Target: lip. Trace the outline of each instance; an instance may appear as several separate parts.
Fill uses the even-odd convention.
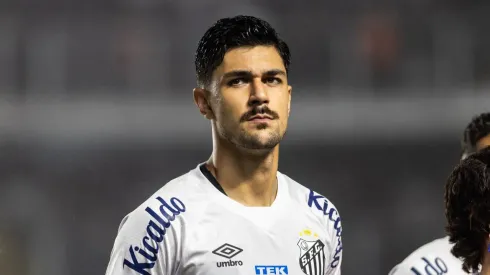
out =
[[[249,121],[264,122],[272,120],[272,118],[268,116],[261,115],[257,115],[252,117],[249,119]]]
[[[268,118],[255,118],[250,120],[249,121],[249,122],[254,123],[260,124],[267,123],[268,123],[272,120]]]

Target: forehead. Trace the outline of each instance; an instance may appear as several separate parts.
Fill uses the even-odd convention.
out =
[[[242,47],[230,50],[225,55],[222,64],[215,70],[218,75],[231,71],[238,70],[245,70],[259,73],[260,72],[266,71],[274,69],[279,69],[285,71],[285,68],[281,57],[275,47],[271,46],[257,46],[253,47]]]

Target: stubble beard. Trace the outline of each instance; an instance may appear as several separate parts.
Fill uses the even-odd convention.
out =
[[[258,134],[250,133],[243,129],[241,129],[236,133],[232,133],[231,131],[227,131],[225,127],[220,126],[218,130],[221,136],[228,141],[238,147],[245,149],[252,150],[269,151],[274,149],[281,141],[284,135],[285,134],[281,135],[279,129],[273,131],[266,129],[271,127],[264,123],[256,126],[257,131],[269,131],[268,138],[264,139]]]

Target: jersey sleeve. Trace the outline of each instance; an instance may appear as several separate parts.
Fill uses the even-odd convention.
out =
[[[341,275],[341,267],[343,251],[342,242],[342,228],[340,215],[339,213],[333,204],[331,204],[330,212],[329,217],[329,221],[328,223],[330,228],[330,242],[332,245],[333,249],[330,253],[330,258],[327,262],[328,265],[326,269],[326,275]]]
[[[178,203],[176,198],[172,198],[169,203],[160,197],[155,198],[160,205],[154,203],[147,207],[139,208],[124,218],[119,228],[118,233],[111,252],[109,263],[106,270],[106,275],[175,275],[178,269],[182,256],[181,232],[182,224],[180,217],[181,212],[185,212],[185,207],[182,202]]]
[[[406,268],[402,265],[398,265],[394,267],[393,267],[389,273],[387,274],[390,275],[414,275],[414,273],[412,273],[412,271]]]
[[[411,275],[426,274],[425,272],[429,272],[427,274],[432,274],[433,271],[435,275],[436,274],[440,274],[437,272],[441,272],[437,269],[425,269],[422,265],[422,267],[419,271],[418,266],[416,269],[415,267],[415,263],[406,262],[402,262],[391,269],[388,275]],[[440,273],[441,274],[446,273],[447,269],[446,268],[446,272]]]
[[[428,254],[416,255],[417,257],[406,260],[396,266],[392,269],[388,275],[408,275],[431,274],[455,274],[468,275],[468,273],[464,272],[461,267],[461,263],[458,259],[450,257],[438,256],[433,255],[435,254],[427,253]]]

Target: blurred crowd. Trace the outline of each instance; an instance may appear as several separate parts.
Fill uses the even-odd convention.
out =
[[[255,15],[269,21],[287,41],[292,51],[291,82],[294,88],[292,124],[281,153],[280,170],[331,199],[342,213],[344,232],[344,274],[382,275],[417,247],[444,234],[443,184],[452,167],[459,159],[459,134],[473,115],[486,110],[474,109],[474,105],[457,105],[469,98],[485,98],[490,82],[490,39],[487,28],[490,24],[490,2],[481,0],[402,0],[398,1],[328,0],[291,1],[287,0],[102,0],[0,0],[0,275],[62,275],[103,274],[119,223],[124,216],[167,181],[190,170],[210,155],[208,128],[192,105],[191,91],[195,84],[194,51],[203,32],[218,18],[240,14]],[[382,105],[363,105],[355,100],[371,96],[381,99],[395,96],[419,98],[404,106],[401,99],[394,108],[388,100]],[[447,106],[437,100],[461,95],[467,95]],[[46,100],[61,103],[33,106],[26,103]],[[325,109],[318,108],[323,102],[334,102]],[[149,105],[152,98],[159,98],[161,104]],[[413,129],[423,130],[426,134],[421,138]],[[437,98],[423,106],[425,97]],[[55,132],[50,143],[47,132]],[[137,104],[139,99],[147,99],[146,103]],[[190,137],[187,144],[178,142]],[[131,138],[122,140],[122,133]]]
[[[143,0],[67,1],[47,0],[39,2],[4,0],[0,4],[0,87],[2,92],[14,95],[51,96],[66,96],[112,94],[133,96],[160,95],[181,96],[194,85],[193,58],[197,42],[203,31],[219,17],[241,14],[253,14],[270,21],[280,32],[292,48],[293,58],[291,81],[298,87],[336,96],[340,90],[350,89],[355,93],[402,93],[408,88],[413,93],[428,89],[433,93],[444,93],[449,89],[483,87],[490,78],[490,41],[486,27],[490,22],[490,5],[484,1],[440,0],[371,1],[350,0],[342,1],[233,1],[212,0],[204,1],[161,1]]]

